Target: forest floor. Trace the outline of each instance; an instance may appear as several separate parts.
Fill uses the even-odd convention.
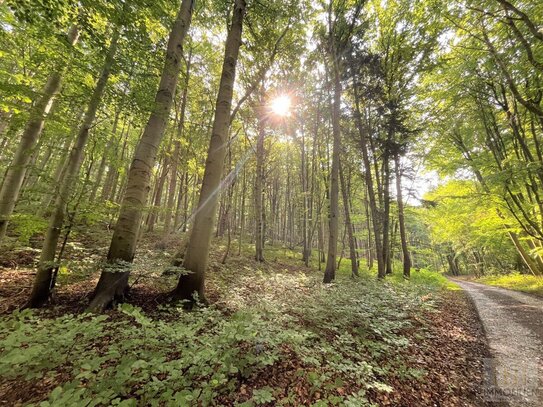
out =
[[[482,320],[491,350],[492,359],[488,361],[488,368],[492,368],[495,374],[493,386],[484,390],[495,392],[487,394],[496,400],[503,399],[507,400],[514,406],[538,407],[543,405],[543,300],[533,296],[509,290],[461,280],[454,280],[459,285],[472,297]]]
[[[461,290],[455,290],[437,273],[414,272],[410,282],[392,275],[386,282],[378,282],[373,275],[363,273],[357,280],[349,276],[349,263],[344,259],[335,284],[321,285],[322,272],[304,267],[297,253],[288,249],[267,247],[265,264],[255,262],[247,245],[238,256],[236,247],[225,264],[219,263],[225,248],[220,241],[215,243],[206,288],[211,305],[188,313],[167,302],[167,292],[174,287],[178,276],[161,272],[166,269],[177,242],[156,246],[149,238],[139,252],[134,268],[129,302],[100,316],[82,314],[96,280],[96,265],[105,250],[99,242],[74,243],[68,250],[69,263],[60,270],[59,283],[51,307],[37,311],[16,311],[28,296],[33,275],[31,265],[35,258],[34,251],[20,251],[18,256],[4,261],[4,266],[22,262],[18,269],[0,268],[0,405],[11,406],[42,402],[41,406],[92,405],[165,405],[180,406],[203,405],[248,406],[264,405],[429,406],[489,406],[481,397],[484,375],[484,361],[489,355],[483,331],[473,304]]]

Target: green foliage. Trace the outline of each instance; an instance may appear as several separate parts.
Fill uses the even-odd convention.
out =
[[[543,296],[543,277],[534,276],[532,275],[521,274],[517,272],[506,275],[498,275],[481,277],[476,281],[491,285],[505,288],[539,295]]]
[[[33,214],[22,213],[18,213],[13,216],[12,220],[12,224],[20,242],[24,244],[28,244],[30,239],[35,235],[43,233],[46,230],[48,222],[41,217],[37,215]]]
[[[427,203],[427,207],[419,211],[422,218],[428,225],[432,242],[435,248],[441,249],[443,256],[453,253],[456,257],[460,256],[468,271],[478,273],[485,266],[484,273],[497,272],[505,266],[508,271],[515,267],[515,253],[507,232],[517,231],[513,227],[506,228],[503,221],[498,214],[499,202],[495,196],[484,193],[476,182],[471,180],[451,180],[426,194],[424,198]],[[486,256],[486,264],[481,264],[481,256]],[[474,253],[481,253],[479,258],[474,257]]]
[[[369,405],[365,391],[369,389],[380,392],[392,391],[386,375],[404,365],[404,351],[411,344],[403,332],[411,326],[410,314],[419,313],[421,307],[432,309],[434,302],[422,277],[419,284],[382,283],[374,281],[354,281],[340,276],[339,284],[322,286],[319,278],[291,272],[268,274],[265,269],[243,269],[234,265],[223,270],[212,282],[231,294],[220,302],[221,307],[198,308],[189,313],[175,307],[162,307],[152,316],[129,304],[122,304],[116,313],[106,316],[70,315],[54,318],[46,318],[30,311],[16,312],[0,321],[0,376],[11,379],[55,378],[61,371],[66,379],[52,391],[42,406],[81,405],[211,405],[218,398],[235,392],[240,381],[259,374],[265,375],[270,366],[288,360],[299,364],[300,375],[307,381],[311,392],[323,394],[329,405]],[[291,404],[296,398],[296,393],[281,395],[282,390],[266,386],[252,390],[252,398],[241,405],[256,405],[268,403]],[[337,395],[335,389],[348,385],[358,389],[354,394]],[[405,378],[418,380],[407,371]]]
[[[271,402],[276,399],[273,397],[273,393],[272,391],[273,389],[268,386],[267,386],[260,389],[255,389],[253,390],[253,394],[252,401],[256,404],[263,404]]]
[[[393,274],[392,277],[397,284],[404,284],[415,285],[424,291],[433,290],[438,291],[443,289],[452,290],[458,289],[458,286],[450,281],[439,272],[426,269],[421,269],[417,270],[412,270],[410,279],[407,282],[400,273]]]

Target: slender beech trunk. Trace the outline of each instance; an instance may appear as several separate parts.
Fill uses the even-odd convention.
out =
[[[329,233],[327,261],[323,281],[325,283],[329,283],[335,280],[338,231],[339,201],[339,158],[341,146],[340,111],[341,98],[342,88],[340,80],[340,74],[338,62],[334,60],[334,96],[332,116],[333,149],[332,152],[332,164],[330,180],[330,195],[329,218]]]
[[[358,260],[356,250],[356,246],[354,234],[354,230],[353,225],[351,219],[349,200],[349,193],[345,178],[342,164],[340,159],[339,171],[341,186],[342,196],[344,205],[345,221],[345,225],[348,237],[351,265],[352,272],[352,276],[359,276],[358,267]]]
[[[70,136],[65,141],[60,149],[58,161],[56,163],[56,167],[51,179],[52,183],[52,189],[51,193],[44,194],[41,201],[41,206],[38,211],[38,215],[44,217],[49,214],[49,210],[54,203],[56,194],[61,184],[64,173],[65,164],[71,148],[70,146],[72,141]],[[77,128],[73,128],[73,134],[77,133]]]
[[[5,235],[10,217],[14,210],[29,162],[34,152],[35,148],[44,126],[45,120],[51,108],[52,104],[62,85],[62,77],[65,70],[64,66],[58,66],[50,75],[46,84],[32,109],[14,157],[6,174],[0,190],[0,242]],[[72,26],[67,35],[67,41],[72,48],[75,45],[79,36],[79,31],[77,26]]]
[[[243,169],[242,182],[241,201],[240,226],[238,250],[238,256],[241,255],[243,240],[245,229],[245,222],[246,218],[245,213],[245,209],[246,201],[245,201],[247,185],[246,176],[246,168],[244,165]]]
[[[311,252],[310,245],[310,237],[308,231],[309,223],[308,218],[310,210],[309,208],[308,185],[309,184],[306,151],[305,133],[302,127],[301,142],[301,181],[303,206],[302,211],[302,235],[303,243],[302,256],[305,266],[309,267],[310,256]]]
[[[53,149],[50,143],[46,149],[45,154],[41,158],[39,163],[31,174],[29,174],[28,180],[23,182],[23,186],[21,190],[22,190],[24,195],[24,190],[33,190],[38,184],[46,170],[47,165],[50,161],[53,153]]]
[[[188,88],[190,80],[190,74],[192,55],[192,48],[188,54],[185,80],[180,108],[179,123],[178,121],[177,132],[174,141],[174,150],[172,160],[172,166],[171,170],[167,206],[165,215],[164,232],[164,237],[170,233],[173,210],[176,191],[177,193],[177,184],[179,160],[181,152],[181,139],[184,133]],[[179,196],[179,203],[181,200],[181,196]]]
[[[65,169],[65,175],[57,194],[53,211],[50,217],[39,261],[38,268],[30,298],[27,307],[41,307],[48,299],[52,285],[52,275],[56,266],[54,262],[57,245],[61,233],[68,204],[78,177],[91,126],[94,122],[98,108],[101,102],[111,72],[117,48],[119,32],[117,29],[113,34],[101,74],[97,82],[75,142],[70,153]]]
[[[372,167],[369,156],[368,149],[368,141],[366,133],[363,126],[360,107],[360,101],[356,83],[353,90],[355,100],[356,114],[355,113],[359,133],[363,160],[364,164],[364,174],[368,198],[371,214],[373,228],[377,262],[378,266],[378,278],[384,278],[386,269],[383,259],[383,246],[381,238],[381,220],[377,205],[373,179],[372,174]]]
[[[405,224],[404,213],[404,206],[402,194],[401,179],[402,175],[400,165],[400,159],[398,153],[395,156],[395,167],[396,185],[397,195],[398,217],[400,232],[401,243],[403,258],[403,274],[405,278],[410,278],[411,263],[411,259],[408,247],[407,236]]]
[[[102,272],[92,300],[89,306],[89,310],[95,312],[102,311],[114,301],[124,299],[128,287],[129,267],[134,258],[139,231],[144,209],[149,195],[151,172],[155,164],[156,156],[159,145],[162,140],[169,116],[182,62],[183,43],[191,22],[194,0],[182,0],[180,9],[169,37],[164,65],[158,90],[155,99],[154,107],[135,152],[133,160],[129,170],[126,190],[123,197],[120,212],[110,246],[107,258],[107,266]]]
[[[385,266],[385,274],[392,274],[391,244],[390,217],[390,166],[388,149],[385,145],[385,151],[383,155],[383,192],[383,220],[382,224],[383,228],[382,232],[383,234],[383,262]]]
[[[95,181],[94,181],[91,194],[89,198],[89,202],[93,203],[95,200],[105,171],[108,152],[112,149],[115,141],[117,130],[119,118],[121,111],[121,106],[119,106],[117,112],[116,110],[112,131],[112,133],[107,142],[106,147],[99,164],[98,170]]]
[[[125,137],[125,132],[126,128],[127,124],[127,120],[124,120],[119,139],[115,141],[113,152],[109,157],[109,161],[108,168],[104,184],[101,193],[100,200],[105,201],[110,199],[111,193],[114,185],[113,185],[118,175],[117,163],[119,150],[122,142]],[[128,124],[128,128],[130,128],[130,124]],[[128,135],[129,129],[126,132]]]
[[[225,264],[228,256],[230,252],[231,244],[231,227],[232,219],[231,215],[232,201],[235,188],[236,172],[232,172],[228,177],[227,201],[224,215],[226,224],[227,242],[226,249],[223,255],[221,260],[221,264]],[[229,173],[232,169],[232,160],[231,143],[228,146],[228,164],[227,166]]]
[[[152,200],[152,207],[148,216],[147,221],[147,231],[150,232],[154,231],[154,225],[158,222],[161,209],[161,205],[164,187],[165,182],[168,174],[169,168],[169,162],[170,158],[168,156],[164,156],[162,161],[160,174],[156,182],[155,189],[154,200]]]
[[[174,226],[175,230],[178,230],[181,223],[181,218],[183,221],[181,227],[181,231],[185,233],[186,221],[186,213],[185,209],[188,203],[189,190],[189,186],[188,171],[182,172],[181,182],[178,189],[177,200],[177,204],[176,211],[174,219]]]
[[[260,117],[258,124],[258,135],[256,147],[256,168],[254,192],[255,206],[255,260],[262,263],[264,260],[263,250],[264,242],[263,207],[264,157],[265,153],[264,149],[265,129],[264,118]]]
[[[246,12],[246,0],[235,0],[231,26],[227,36],[225,47],[225,54],[216,105],[212,132],[198,205],[191,231],[184,263],[184,267],[191,274],[182,275],[176,288],[173,293],[174,298],[189,301],[188,307],[193,303],[195,293],[204,301],[204,282],[208,259],[211,237],[216,214],[216,209],[220,191],[220,186],[228,136],[234,84],[236,75],[236,67],[241,44],[243,20]]]
[[[371,225],[372,219],[371,221],[370,210],[368,200],[368,189],[366,186],[364,189],[364,204],[366,219],[366,228],[368,236],[366,243],[367,247],[366,248],[366,256],[367,266],[369,270],[373,270],[373,262],[374,258],[373,251],[372,230]]]

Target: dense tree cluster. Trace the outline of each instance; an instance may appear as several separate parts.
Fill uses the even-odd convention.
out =
[[[132,264],[141,234],[152,233],[165,243],[171,235],[186,234],[173,263],[181,274],[172,298],[186,301],[189,308],[196,298],[205,302],[205,276],[212,237],[225,238],[224,263],[245,242],[254,243],[256,261],[266,261],[266,246],[278,244],[299,249],[302,262],[323,264],[324,283],[333,282],[338,264],[347,257],[354,277],[361,267],[375,269],[381,280],[399,264],[406,279],[414,267],[448,268],[456,275],[464,265],[474,272],[520,270],[543,275],[543,109],[541,89],[543,70],[543,6],[537,2],[484,1],[446,2],[437,0],[221,1],[7,1],[0,4],[0,173],[0,241],[6,251],[31,236],[44,235],[33,291],[26,307],[40,307],[49,300],[71,231],[94,228],[113,234],[89,308],[98,312],[125,298]],[[422,168],[435,171],[445,180],[422,199],[411,186]]]

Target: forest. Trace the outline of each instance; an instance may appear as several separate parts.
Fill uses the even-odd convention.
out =
[[[0,401],[7,406],[439,406],[543,406],[543,332],[543,1],[529,0],[0,0]],[[524,348],[502,346],[516,342],[525,337]],[[523,377],[523,385],[506,382],[511,377]]]

